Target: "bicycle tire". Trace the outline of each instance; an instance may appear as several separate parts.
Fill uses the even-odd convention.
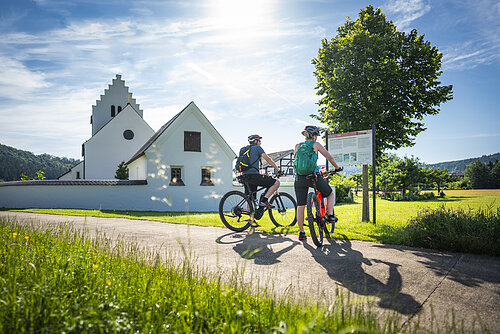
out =
[[[315,193],[310,192],[307,197],[307,218],[311,236],[313,242],[317,247],[321,247],[323,244],[323,230],[324,230],[319,221],[321,218],[319,215],[320,210],[319,209],[319,204],[318,199]]]
[[[269,202],[276,207],[268,210],[270,218],[274,225],[278,227],[287,227],[294,226],[297,222],[296,214],[297,206],[295,199],[291,195],[287,193],[279,193],[273,195]]]
[[[245,230],[249,227],[254,215],[254,210],[252,201],[242,192],[234,190],[227,193],[223,196],[219,204],[219,215],[224,225],[231,230],[237,232],[241,232]]]

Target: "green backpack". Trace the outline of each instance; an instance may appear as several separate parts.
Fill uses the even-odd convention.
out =
[[[304,142],[299,144],[297,151],[295,155],[295,159],[293,165],[295,172],[299,175],[308,175],[314,172],[316,168],[316,162],[317,158],[314,149],[314,142]]]

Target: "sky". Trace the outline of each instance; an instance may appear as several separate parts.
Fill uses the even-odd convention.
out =
[[[96,0],[0,0],[0,115],[0,143],[34,153],[81,159],[81,144],[91,137],[90,118],[92,107],[119,73],[144,112],[144,118],[155,131],[193,100],[236,153],[247,141],[247,136],[256,133],[263,137],[262,146],[267,153],[290,149],[304,138],[299,134],[306,124],[322,125],[308,115],[317,114],[316,78],[311,60],[317,57],[322,39],[332,39],[348,17],[355,19],[361,9],[368,5],[378,8],[402,31],[416,30],[443,54],[441,81],[443,85],[453,85],[453,100],[440,105],[440,114],[423,118],[427,130],[417,135],[414,146],[392,152],[400,156],[414,156],[427,164],[489,155],[500,151],[500,0],[394,0],[372,1],[344,0],[163,0],[106,1]]]

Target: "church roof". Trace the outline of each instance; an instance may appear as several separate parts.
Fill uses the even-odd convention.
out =
[[[127,165],[131,163],[140,157],[144,155],[146,151],[165,131],[178,119],[180,115],[188,109],[192,105],[199,111],[194,102],[192,100],[190,103],[165,124],[145,143],[131,158],[126,164]],[[220,137],[231,152],[235,155],[232,150],[222,137]],[[213,125],[206,119],[207,123],[213,127]],[[218,134],[217,130],[214,131]],[[199,112],[204,116],[203,113]]]

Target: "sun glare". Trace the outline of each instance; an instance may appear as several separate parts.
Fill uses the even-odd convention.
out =
[[[253,28],[259,28],[269,20],[270,20],[273,1],[269,0],[213,0],[213,4],[211,8],[213,12],[212,17],[215,21],[215,24],[227,29],[235,29],[239,30]]]

